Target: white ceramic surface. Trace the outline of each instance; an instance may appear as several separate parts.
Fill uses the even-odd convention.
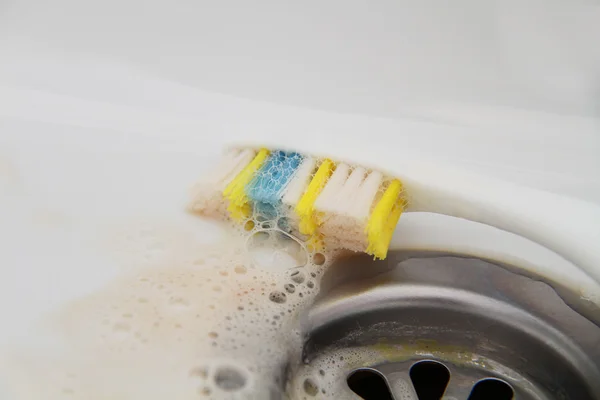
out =
[[[188,240],[209,241],[221,233],[218,226],[186,215],[183,211],[187,190],[229,141],[253,140],[255,134],[299,137],[309,131],[323,142],[310,145],[332,154],[349,143],[363,143],[367,152],[384,145],[423,162],[448,165],[600,204],[600,135],[598,113],[600,54],[594,38],[600,36],[600,11],[596,2],[551,2],[541,8],[532,2],[461,2],[451,7],[429,2],[410,7],[403,2],[307,4],[286,7],[279,3],[209,5],[201,2],[109,1],[92,3],[67,0],[44,2],[12,0],[0,4],[0,240],[0,313],[3,317],[0,345],[29,331],[31,323],[68,300],[92,291],[128,268],[151,260],[174,258]],[[460,235],[443,236],[444,229],[454,232],[451,220],[417,215],[405,219],[399,230],[407,239],[407,248],[452,248],[506,258],[517,247],[522,257],[553,266],[575,281],[587,280],[563,260],[538,247],[507,236],[492,249],[473,226]],[[152,232],[140,238],[138,232]]]

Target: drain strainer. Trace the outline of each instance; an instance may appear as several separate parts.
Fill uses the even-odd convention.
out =
[[[393,393],[402,393],[403,397],[422,400],[458,399],[477,400],[510,400],[514,398],[527,399],[532,397],[518,387],[517,391],[505,380],[490,376],[484,370],[473,370],[453,365],[449,367],[442,362],[431,360],[421,360],[416,362],[409,362],[391,363],[369,368],[360,368],[353,371],[348,375],[347,380],[348,387],[359,396],[366,400],[395,400]],[[401,382],[400,387],[393,387],[398,386],[397,382]],[[405,383],[410,382],[410,386]]]
[[[339,381],[339,385],[330,384],[337,392],[334,398],[447,400],[546,400],[555,399],[600,400],[600,328],[598,322],[589,319],[590,315],[600,315],[596,310],[586,309],[586,318],[573,309],[579,304],[567,305],[548,284],[508,271],[505,267],[481,260],[444,256],[410,257],[396,253],[369,278],[363,275],[375,265],[367,257],[355,257],[330,268],[330,289],[325,278],[323,295],[309,314],[309,333],[304,350],[305,365],[301,372],[309,377],[311,368],[320,368],[323,375]],[[337,357],[335,368],[324,369],[322,360]],[[349,351],[352,357],[339,357]]]

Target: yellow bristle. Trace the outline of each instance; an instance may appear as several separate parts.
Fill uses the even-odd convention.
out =
[[[296,212],[299,217],[299,229],[302,234],[309,235],[313,235],[316,231],[318,224],[314,210],[314,204],[317,198],[323,189],[327,181],[332,174],[335,168],[335,164],[330,159],[325,159],[318,169],[315,175],[309,184],[307,189],[296,206]]]
[[[269,151],[265,149],[261,149],[252,161],[227,185],[223,192],[223,197],[229,201],[228,210],[232,219],[240,221],[250,216],[251,210],[245,191],[245,187],[252,179],[257,170],[259,169],[266,160],[269,155]]]
[[[387,251],[396,225],[404,208],[404,199],[400,195],[402,191],[402,183],[398,180],[393,180],[389,185],[382,197],[375,207],[371,215],[367,225],[366,230],[368,241],[367,253],[373,255],[377,259],[385,259],[387,255]]]
[[[322,235],[318,233],[314,233],[306,242],[307,250],[310,252],[315,252],[322,251],[324,248],[324,240],[323,235]]]

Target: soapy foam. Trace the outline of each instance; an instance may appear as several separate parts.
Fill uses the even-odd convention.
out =
[[[326,251],[315,254],[309,252],[303,241],[278,228],[278,221],[253,217],[243,226],[232,229],[221,244],[194,248],[191,254],[181,255],[171,263],[164,260],[148,262],[149,267],[127,270],[125,275],[95,293],[66,305],[40,325],[47,343],[39,346],[21,346],[11,349],[1,365],[15,399],[83,399],[87,400],[106,399],[278,399],[283,395],[287,370],[300,363],[302,344],[299,317],[319,292],[319,279],[334,255]]]

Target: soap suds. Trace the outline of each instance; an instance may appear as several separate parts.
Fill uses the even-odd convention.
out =
[[[12,347],[3,359],[2,372],[15,399],[73,400],[128,399],[275,399],[283,397],[287,367],[301,364],[302,341],[299,317],[319,292],[319,279],[332,256],[310,254],[302,242],[270,225],[265,229],[252,227],[251,231],[233,230],[218,244],[192,246],[188,240],[182,244],[163,240],[150,229],[142,227],[136,236],[123,235],[120,239],[143,256],[135,259],[136,266],[124,271],[124,275],[91,294],[65,305],[40,323],[39,329],[44,331],[44,342]],[[258,244],[269,244],[262,247],[247,239],[249,234],[261,236]]]

